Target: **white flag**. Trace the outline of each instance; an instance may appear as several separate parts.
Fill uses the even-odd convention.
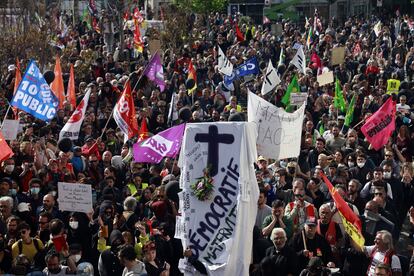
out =
[[[88,105],[89,97],[90,97],[91,89],[88,89],[88,90],[82,100],[76,108],[68,121],[64,126],[60,132],[59,135],[59,140],[60,140],[64,138],[68,138],[72,140],[77,140],[79,136],[79,131],[84,119],[86,110]]]
[[[302,127],[304,118],[305,104],[302,104],[300,108],[293,113],[288,113],[281,108],[277,107],[265,100],[254,94],[249,91],[248,100],[248,121],[256,123],[257,129],[257,148],[258,154],[263,156],[266,158],[270,158],[278,160],[287,158],[298,157],[300,153]]]
[[[281,81],[278,74],[271,61],[270,59],[269,62],[266,72],[266,73],[264,77],[264,81],[262,87],[261,94],[264,95],[265,95],[274,89]]]
[[[298,69],[298,70],[304,74],[305,72],[306,64],[305,53],[304,55],[303,47],[300,47],[297,51],[295,56],[294,57],[291,62],[291,64],[295,65]]]
[[[374,27],[373,29],[376,36],[378,37],[381,31],[382,27],[381,21],[378,21]]]
[[[218,56],[218,71],[228,76],[231,76],[233,71],[233,65],[228,59],[220,47],[218,45],[218,51],[219,49]]]

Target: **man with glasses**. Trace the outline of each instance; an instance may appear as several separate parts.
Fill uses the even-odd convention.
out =
[[[380,185],[384,185],[385,190],[387,195],[390,199],[393,199],[393,194],[392,189],[389,183],[386,183],[383,179],[383,170],[381,167],[377,167],[376,169],[375,167],[373,174],[373,178],[371,181],[367,182],[363,188],[360,193],[361,197],[367,200],[369,200],[373,198],[373,192],[376,186],[376,184]]]
[[[33,238],[30,236],[31,232],[30,227],[27,223],[23,222],[18,225],[18,232],[20,235],[20,239],[12,245],[12,255],[15,259],[18,255],[23,254],[31,261],[29,262],[33,262],[36,254],[44,248],[42,241],[36,238]]]
[[[39,214],[38,223],[38,228],[37,235],[41,241],[45,244],[49,241],[50,237],[49,223],[52,219],[52,217],[50,213],[46,212],[42,212]]]

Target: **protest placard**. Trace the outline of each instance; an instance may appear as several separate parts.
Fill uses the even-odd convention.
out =
[[[19,132],[19,120],[13,120],[5,119],[3,123],[2,130],[3,135],[5,139],[11,141],[16,139],[17,135]]]
[[[277,160],[294,157],[298,157],[300,152],[301,138],[301,134],[304,116],[305,104],[293,113],[289,113],[280,108],[277,107],[249,91],[248,102],[248,121],[256,123],[258,135],[256,143],[258,154],[268,158],[272,158]]]
[[[64,211],[78,212],[82,212],[87,213],[93,211],[92,202],[92,192],[91,185],[82,184],[76,183],[72,183],[58,182],[58,198],[57,200],[59,204],[59,210]]]
[[[299,106],[303,104],[303,103],[307,101],[308,94],[306,93],[291,93],[290,102],[291,105],[294,105]]]
[[[323,86],[334,82],[334,76],[332,71],[331,71],[324,73],[317,76],[317,81],[319,84],[319,86]]]
[[[331,64],[332,65],[338,65],[343,63],[344,62],[345,54],[345,47],[337,47],[332,49]]]

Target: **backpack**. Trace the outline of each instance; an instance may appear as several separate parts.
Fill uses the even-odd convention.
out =
[[[37,253],[36,254],[40,252],[38,251],[41,251],[38,239],[32,238],[32,240],[36,249]],[[18,241],[18,245],[19,255],[22,254],[23,248],[23,242],[21,239]]]
[[[46,247],[45,245],[43,249],[40,248],[39,240],[35,238],[32,238],[32,240],[37,252],[36,253],[33,259],[33,263],[32,268],[34,271],[39,270],[43,270],[46,264],[44,259],[45,259],[46,254],[47,252]],[[21,239],[20,241],[19,239],[18,244],[19,255],[22,254],[23,248],[23,243]]]

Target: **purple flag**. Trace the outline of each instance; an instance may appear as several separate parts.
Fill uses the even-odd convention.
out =
[[[159,86],[161,92],[163,91],[165,87],[164,76],[163,68],[159,54],[156,52],[153,57],[152,57],[143,74],[145,75],[152,81]]]
[[[142,142],[134,144],[133,149],[134,158],[135,162],[155,163],[159,163],[165,157],[174,157],[178,154],[180,149],[185,127],[185,124],[180,124],[180,125],[170,128],[155,135],[147,139]]]

